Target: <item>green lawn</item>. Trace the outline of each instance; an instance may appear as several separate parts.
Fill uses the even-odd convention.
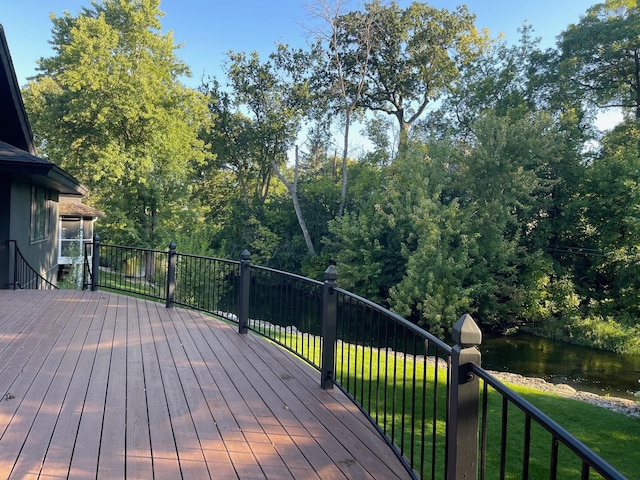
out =
[[[630,417],[593,405],[569,398],[520,386],[510,385],[512,389],[545,413],[581,441],[628,478],[638,478],[640,470],[640,419]],[[550,435],[539,426],[536,433],[535,451],[532,457],[536,460],[534,472],[543,472],[531,478],[548,478],[547,467],[541,459],[548,459],[551,442]],[[509,445],[522,449],[523,429],[515,426],[524,424],[521,413],[513,411],[514,427],[509,437]],[[562,463],[564,470],[559,471],[558,478],[580,478],[575,463],[567,462]],[[512,466],[510,478],[520,478],[517,474],[517,470]],[[501,408],[493,399],[489,402],[492,408]],[[561,459],[572,456],[560,450]],[[590,478],[599,478],[595,475]]]
[[[437,458],[444,459],[446,373],[442,368],[438,372],[438,388],[434,389],[435,366],[407,357],[388,355],[383,351],[338,343],[336,376],[341,383],[370,413],[377,422],[414,463],[419,466],[425,454],[425,477],[431,477],[431,467],[428,463],[433,448],[437,453]],[[510,387],[581,441],[628,478],[637,478],[640,471],[640,419],[636,419],[576,400],[516,385]],[[499,478],[499,473],[502,408],[502,396],[489,387],[487,417],[487,444],[486,479]],[[522,455],[524,448],[524,415],[517,407],[510,405],[508,411],[506,462],[505,479],[522,479]],[[548,479],[552,437],[546,430],[534,422],[531,431],[531,451],[529,469],[531,479]],[[574,454],[564,446],[560,446],[558,477],[562,479],[581,478],[581,463]],[[319,350],[309,350],[308,346],[293,334],[279,339],[295,351],[305,344],[304,354],[319,362]],[[438,400],[439,408],[434,419],[432,413],[433,398]],[[437,465],[435,478],[443,478],[442,467]],[[435,446],[430,437],[434,430],[436,437]],[[593,471],[590,478],[600,478]],[[427,433],[423,440],[422,431]]]

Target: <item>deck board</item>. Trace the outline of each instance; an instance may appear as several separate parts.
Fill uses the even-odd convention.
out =
[[[55,291],[0,291],[0,479],[111,478],[202,479],[211,478],[236,479],[404,479],[410,476],[360,411],[339,390],[320,390],[318,372],[289,353],[253,334],[239,335],[235,327],[201,313],[178,308],[167,309],[163,304],[105,292]]]
[[[110,304],[106,298],[100,296],[99,301],[100,306],[96,315],[97,323],[101,324],[99,337],[92,365],[88,368],[90,377],[88,381],[87,389],[81,409],[75,444],[73,450],[66,449],[67,453],[71,458],[68,469],[71,478],[84,479],[95,478],[95,473],[97,469],[104,413],[104,408],[107,392],[108,379],[115,328],[115,320],[117,312],[116,301]],[[59,470],[64,472],[64,466]]]

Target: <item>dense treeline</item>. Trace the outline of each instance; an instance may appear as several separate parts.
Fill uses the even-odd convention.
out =
[[[417,1],[405,9],[375,0],[359,11],[343,12],[327,0],[318,0],[310,12],[320,24],[307,50],[281,45],[266,59],[255,53],[230,52],[224,78],[208,78],[197,92],[183,86],[179,80],[189,69],[177,58],[172,35],[161,32],[159,0],[102,0],[79,13],[53,19],[54,56],[40,60],[39,75],[25,86],[24,97],[42,152],[84,181],[92,190],[90,202],[108,213],[99,228],[109,242],[164,248],[171,238],[186,252],[236,258],[247,247],[254,262],[319,278],[329,263],[337,265],[340,285],[388,306],[434,332],[444,335],[462,312],[472,313],[486,328],[509,332],[522,328],[541,334],[621,351],[640,351],[640,280],[637,273],[640,256],[640,42],[640,11],[635,0],[608,0],[589,9],[578,24],[567,26],[554,49],[541,50],[530,26],[522,26],[520,41],[513,46],[476,28],[474,16],[464,6],[448,12]],[[601,132],[593,125],[597,114],[615,109],[624,119],[612,130]],[[356,155],[350,149],[354,128],[362,129],[372,145]]]

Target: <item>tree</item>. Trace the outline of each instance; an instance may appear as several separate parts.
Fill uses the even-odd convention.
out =
[[[464,152],[460,151],[456,161],[459,169],[460,182],[459,186],[461,207],[470,212],[467,233],[475,236],[473,264],[468,273],[469,284],[474,286],[473,297],[475,305],[485,323],[501,324],[516,320],[523,294],[528,287],[522,283],[522,274],[528,267],[537,250],[545,247],[530,241],[539,229],[543,228],[551,206],[553,187],[557,181],[550,173],[562,158],[562,136],[548,115],[540,113],[514,120],[487,112],[484,116],[475,121],[472,127],[474,136]]]
[[[258,160],[261,165],[270,167],[264,169],[264,181],[266,185],[261,198],[266,199],[269,177],[274,173],[290,194],[298,221],[310,254],[316,255],[312,240],[308,233],[297,194],[299,159],[296,152],[293,180],[289,181],[281,171],[286,165],[288,153],[301,127],[302,114],[309,103],[309,85],[305,75],[312,60],[311,56],[300,50],[292,50],[281,44],[276,53],[272,54],[268,62],[262,63],[255,52],[248,58],[243,54],[230,54],[231,63],[229,73],[237,104],[246,106],[251,114],[259,145]]]
[[[257,205],[262,204],[269,191],[272,173],[269,158],[264,159],[262,152],[262,138],[257,130],[259,126],[246,114],[239,110],[233,92],[225,91],[217,80],[212,79],[202,86],[202,90],[209,99],[209,108],[216,121],[215,127],[207,134],[206,141],[215,157],[215,161],[209,162],[203,170],[204,180],[207,184],[213,177],[219,176],[220,170],[230,172],[233,179],[226,177],[229,189],[234,191],[245,211],[246,216],[252,214]],[[217,187],[217,181],[210,190],[202,191],[204,195],[214,194]]]
[[[472,134],[465,143],[437,141],[430,143],[421,162],[414,153],[410,156],[400,155],[393,166],[397,172],[390,186],[389,200],[395,209],[396,222],[411,225],[403,242],[406,269],[401,281],[390,290],[392,308],[427,326],[435,333],[447,332],[460,314],[477,311],[479,320],[489,328],[505,328],[522,320],[523,307],[532,288],[540,288],[529,273],[541,255],[541,247],[530,240],[544,224],[551,202],[551,193],[556,182],[548,173],[562,157],[561,136],[548,115],[539,114],[516,120],[486,112],[470,125]]]
[[[563,64],[578,90],[584,93],[585,97],[599,108],[619,107],[631,111],[635,118],[640,118],[640,44],[637,39],[640,29],[640,9],[635,0],[607,0],[588,9],[578,24],[571,25],[561,35],[559,45]]]
[[[469,273],[474,261],[476,234],[469,227],[469,211],[460,208],[460,200],[448,198],[445,192],[450,191],[453,179],[447,161],[456,154],[449,145],[431,143],[428,149],[411,148],[399,156],[392,167],[393,177],[390,187],[389,199],[395,208],[386,207],[387,212],[394,212],[398,222],[402,222],[411,226],[402,242],[402,251],[406,265],[401,280],[390,288],[389,295],[392,308],[400,314],[423,326],[433,333],[442,336],[462,313],[473,313],[472,287],[469,281]]]
[[[354,28],[371,23],[371,32],[366,43],[362,43],[357,33],[350,30],[338,40],[346,43],[358,58],[368,55],[365,84],[357,105],[369,111],[386,113],[396,118],[400,132],[400,150],[407,146],[410,128],[424,112],[428,105],[438,99],[457,78],[461,66],[476,56],[478,47],[485,41],[485,36],[477,31],[474,25],[475,16],[469,13],[466,7],[458,7],[456,11],[440,10],[425,3],[415,2],[404,11],[394,2],[385,7],[377,0],[366,4],[363,11],[356,11],[346,14],[342,20],[346,28]]]
[[[509,45],[501,38],[486,42],[473,59],[460,67],[460,77],[451,85],[450,90],[438,109],[429,115],[420,125],[428,137],[438,136],[443,139],[450,135],[458,136],[462,139],[471,134],[471,126],[475,120],[489,110],[500,116],[508,116],[514,119],[521,118],[536,108],[535,101],[535,90],[531,85],[538,40],[532,37],[532,27],[525,24],[520,30],[520,42],[515,45]]]
[[[342,0],[337,0],[333,6],[327,0],[317,0],[315,7],[310,7],[311,14],[325,21],[329,31],[318,30],[314,32],[319,41],[326,44],[327,63],[319,65],[327,79],[330,103],[336,103],[335,110],[344,115],[343,122],[342,173],[341,196],[338,217],[343,216],[346,199],[348,176],[347,163],[349,152],[350,128],[364,89],[367,77],[372,45],[372,39],[374,24],[377,20],[374,6],[368,15],[341,15]]]
[[[161,33],[159,0],[106,0],[93,2],[76,16],[52,17],[54,56],[40,59],[38,75],[27,84],[24,96],[36,136],[45,155],[76,176],[91,189],[90,202],[105,211],[108,217],[100,224],[110,241],[153,247],[165,246],[175,222],[190,222],[201,214],[190,200],[189,183],[194,167],[205,160],[204,142],[198,138],[200,130],[208,127],[210,121],[205,97],[183,86],[179,77],[189,74],[188,67],[177,58],[172,33]]]
[[[402,242],[407,234],[404,222],[397,223],[393,216],[394,205],[384,210],[388,201],[389,192],[386,187],[388,167],[381,168],[363,162],[350,165],[351,194],[347,202],[345,214],[330,221],[328,226],[329,234],[323,238],[323,255],[338,268],[341,286],[380,304],[387,305],[389,288],[401,280],[404,270],[404,261],[402,251]]]
[[[640,283],[637,272],[640,255],[640,158],[640,127],[637,120],[628,120],[618,126],[604,137],[602,153],[587,167],[585,187],[579,200],[587,225],[589,246],[594,255],[590,256],[591,267],[588,274],[589,297],[601,302],[606,313],[618,312],[637,323],[637,312],[640,307]]]

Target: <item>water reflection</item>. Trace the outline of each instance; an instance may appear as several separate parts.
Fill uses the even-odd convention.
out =
[[[483,368],[521,374],[525,376],[541,377],[552,383],[565,383],[578,390],[632,399],[632,393],[640,389],[640,356],[623,355],[522,334],[509,337],[489,337],[484,339],[481,347]]]

